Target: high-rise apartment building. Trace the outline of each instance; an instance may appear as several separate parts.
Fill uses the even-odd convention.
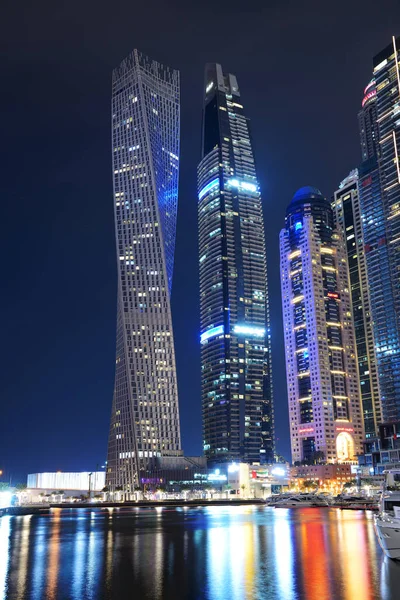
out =
[[[381,408],[376,360],[367,271],[362,226],[362,221],[359,198],[358,173],[357,168],[340,184],[339,188],[335,193],[332,205],[334,216],[334,223],[343,234],[345,239],[354,323],[355,337],[357,350],[358,372],[360,385],[365,435],[367,439],[377,436],[378,430],[378,425],[382,420]]]
[[[376,92],[361,109],[371,111],[371,120],[376,119],[376,127],[360,130],[363,158],[366,158],[364,150],[366,145],[372,149],[368,154],[368,160],[364,160],[359,169],[359,192],[363,226],[364,246],[366,257],[375,342],[375,351],[377,362],[383,422],[400,420],[400,165],[399,160],[400,138],[400,74],[399,70],[400,50],[400,38],[393,37],[391,43],[373,59],[373,75]],[[375,144],[377,134],[379,144]]]
[[[343,237],[339,229],[335,228],[331,205],[315,187],[305,187],[298,190],[287,209],[285,227],[280,233],[281,278],[288,395],[292,456],[293,462],[312,459],[316,452],[322,452],[327,462],[343,462],[353,459],[360,452],[364,434],[356,354],[356,349],[346,251]]]
[[[245,115],[236,78],[233,74],[224,74],[220,65],[210,64],[206,66],[205,79],[202,143],[202,159],[198,167],[199,258],[200,280],[202,399],[204,452],[211,464],[235,459],[252,462],[271,462],[274,458],[274,438],[271,370],[271,353],[265,239],[261,197],[256,172],[248,119]]]
[[[148,468],[155,457],[181,455],[178,397],[170,300],[174,255],[178,189],[180,117],[180,98],[179,73],[153,61],[135,50],[113,71],[112,92],[112,139],[114,206],[117,253],[118,283],[116,369],[108,450],[107,484],[112,489],[119,485],[128,491],[140,483],[140,471]]]

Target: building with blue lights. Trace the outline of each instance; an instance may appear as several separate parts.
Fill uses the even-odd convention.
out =
[[[272,394],[271,357],[265,238],[261,198],[256,172],[248,121],[245,115],[236,78],[233,74],[224,74],[219,64],[208,64],[206,68],[202,139],[202,159],[198,167],[198,204],[201,330],[200,334],[204,453],[211,465],[233,460],[266,463],[274,461],[274,428]]]
[[[342,233],[345,239],[348,266],[357,353],[357,361],[363,412],[364,429],[366,439],[374,438],[378,432],[378,426],[382,421],[382,414],[375,348],[373,325],[366,260],[359,195],[359,180],[357,168],[342,181],[334,195],[334,199],[332,203],[335,224]],[[362,139],[362,147],[369,148],[367,135],[366,142]]]
[[[150,469],[157,458],[165,456],[181,456],[181,449],[178,398],[170,299],[174,257],[178,190],[180,118],[180,98],[179,73],[154,61],[134,50],[113,73],[112,90],[112,142],[114,205],[118,275],[116,370],[108,449],[107,485],[113,491],[118,485],[128,493],[140,484],[140,472]]]
[[[347,462],[354,459],[361,450],[364,435],[361,400],[346,249],[342,233],[334,225],[334,218],[330,202],[315,187],[305,187],[298,190],[287,209],[285,225],[280,234],[281,278],[287,381],[292,457],[293,462],[314,459],[316,452],[322,452],[327,462]]]
[[[374,184],[377,177],[374,171],[363,175],[362,186],[362,207],[364,219],[364,228],[365,248],[373,299],[372,308],[374,320],[376,349],[382,402],[383,422],[400,421],[400,231],[400,164],[399,160],[400,144],[400,38],[393,37],[391,43],[373,59],[373,74],[376,84],[376,111],[379,140],[378,162],[380,183],[380,190],[374,190]]]
[[[374,86],[367,89],[359,115],[361,147],[363,161],[359,168],[359,192],[364,244],[375,346],[382,413],[382,422],[386,423],[400,420],[400,208],[400,164],[399,160],[400,142],[400,38],[393,37],[391,43],[373,59],[373,78]]]

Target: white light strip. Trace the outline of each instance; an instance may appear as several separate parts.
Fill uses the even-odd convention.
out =
[[[395,57],[394,57],[396,69],[398,86],[399,96],[400,98],[400,77],[398,61],[397,54],[396,41],[395,36],[392,36],[393,46]]]
[[[397,146],[396,136],[395,131],[392,132],[393,136],[393,140],[395,153],[395,159],[397,171],[398,182],[400,183],[400,169],[398,153]]]
[[[235,325],[234,328],[234,333],[258,337],[264,337],[265,333],[265,328],[260,327],[251,325]]]

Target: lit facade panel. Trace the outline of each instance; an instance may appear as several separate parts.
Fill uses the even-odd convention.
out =
[[[287,381],[292,455],[293,462],[311,459],[315,452],[323,452],[327,461],[331,462],[352,460],[361,450],[363,430],[360,393],[346,254],[343,238],[334,227],[331,205],[316,188],[306,187],[297,192],[287,210],[285,227],[280,234],[281,278]]]
[[[203,120],[202,159],[198,168],[198,200],[201,342],[203,429],[204,451],[210,462],[234,460],[272,462],[274,457],[274,443],[269,316],[264,228],[261,198],[257,179],[248,121],[243,111],[236,76],[224,74],[220,65],[210,64],[206,68]]]
[[[362,227],[362,220],[359,195],[359,182],[358,171],[354,170],[341,184],[334,195],[333,208],[335,224],[344,234],[349,272],[349,276],[356,342],[358,369],[362,402],[365,434],[367,439],[376,436],[378,432],[378,425],[382,420],[382,415],[376,357],[367,268]]]
[[[41,473],[29,474],[27,478],[27,488],[32,489],[40,489],[56,491],[67,491],[71,490],[78,491],[88,491],[90,486],[91,491],[101,491],[105,486],[105,471],[98,472],[76,472],[78,473],[68,472]]]
[[[113,73],[112,104],[112,143],[114,198],[118,275],[117,334],[115,387],[109,437],[107,483],[112,490],[118,486],[131,491],[139,482],[139,472],[147,467],[155,456],[179,454],[181,446],[176,371],[170,300],[174,256],[178,190],[180,113],[179,104],[179,73],[149,59],[135,50]]]

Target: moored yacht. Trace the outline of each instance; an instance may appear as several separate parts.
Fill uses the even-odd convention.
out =
[[[295,508],[314,507],[318,507],[329,506],[328,498],[312,494],[294,494],[292,495],[285,495],[279,496],[270,500],[268,504],[276,508]]]
[[[374,523],[375,529],[381,548],[388,557],[400,560],[400,470],[389,470],[385,472],[385,479],[384,488],[382,493],[379,514],[375,516]]]

